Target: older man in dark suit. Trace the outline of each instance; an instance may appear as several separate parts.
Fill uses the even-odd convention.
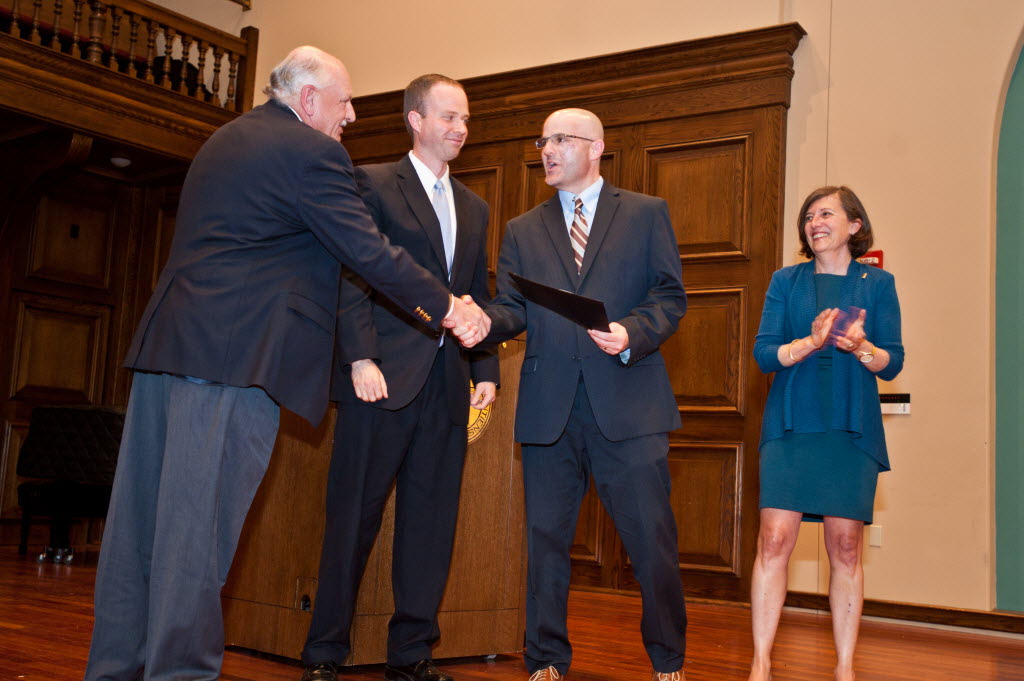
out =
[[[528,540],[526,662],[533,681],[556,681],[570,667],[571,651],[566,628],[566,606],[571,573],[570,552],[580,505],[592,475],[599,497],[612,518],[630,558],[643,598],[642,635],[657,681],[680,681],[683,677],[686,617],[678,564],[677,533],[669,498],[668,433],[681,423],[659,346],[674,333],[686,307],[678,249],[664,200],[615,188],[600,176],[600,159],[604,150],[603,129],[596,115],[582,109],[565,109],[549,115],[539,141],[546,180],[559,194],[508,223],[499,258],[497,299],[486,309],[494,324],[488,341],[509,338],[526,329],[527,345],[521,373],[515,433],[522,445]],[[586,330],[523,297],[512,284],[510,273],[603,301],[611,321],[609,331]]]
[[[494,400],[499,366],[494,350],[470,352],[437,333],[370,288],[363,279],[353,274],[341,280],[342,322],[339,326],[332,397],[340,402],[327,490],[326,524],[313,617],[302,657],[307,666],[302,681],[336,681],[339,666],[351,653],[350,634],[358,586],[380,524],[384,505],[393,482],[397,483],[392,575],[395,609],[389,625],[385,678],[391,681],[451,681],[432,664],[431,647],[440,637],[436,614],[446,585],[454,536],[463,464],[466,452],[471,380],[475,383],[473,406],[482,410]],[[460,83],[434,73],[414,79],[405,90],[404,114],[414,148],[398,162],[356,167],[356,178],[363,198],[378,227],[395,244],[403,247],[457,295],[469,293],[474,299],[489,299],[486,254],[488,206],[450,173],[448,163],[457,157],[467,137],[468,100]]]
[[[97,575],[93,639],[86,681],[212,681],[218,678],[224,650],[220,595],[249,505],[268,465],[277,430],[280,404],[317,424],[326,410],[341,264],[349,266],[428,327],[448,326],[469,346],[480,339],[490,324],[473,305],[464,303],[406,253],[380,237],[356,190],[350,159],[339,141],[344,126],[355,119],[349,75],[341,61],[313,47],[295,49],[272,73],[268,101],[218,130],[196,155],[183,188],[171,251],[125,361],[135,374]]]

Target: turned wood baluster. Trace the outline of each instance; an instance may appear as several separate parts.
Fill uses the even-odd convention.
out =
[[[89,30],[90,34],[87,50],[87,60],[92,63],[101,64],[103,48],[102,44],[106,23],[107,8],[104,2],[97,0],[91,0],[92,11],[89,20]]]
[[[82,5],[85,0],[74,0],[73,22],[72,39],[70,50],[71,57],[81,58],[81,51],[79,43],[80,39],[80,34],[82,10]]]
[[[18,0],[13,0],[11,11],[11,22],[8,29],[8,34],[16,37],[20,37],[20,29],[18,25],[19,4]]]
[[[119,63],[117,59],[117,54],[120,29],[120,23],[123,17],[123,12],[120,8],[111,7],[111,39],[110,56],[108,66],[111,70],[120,71]]]
[[[33,5],[32,26],[29,39],[36,44],[41,44],[42,40],[39,30],[39,20],[40,8],[42,4],[42,0],[34,0]]]
[[[177,90],[178,93],[187,94],[188,87],[187,82],[188,68],[193,38],[185,33],[180,33],[180,37],[182,46],[181,61],[179,68],[179,84]]]
[[[53,27],[53,34],[50,45],[50,48],[57,51],[61,51],[61,46],[59,38],[60,34],[60,26],[63,9],[63,0],[55,0],[53,12],[54,16]]]
[[[136,49],[138,42],[138,31],[140,23],[138,16],[132,12],[127,12],[129,20],[129,34],[128,65],[128,74],[133,77],[140,78],[142,77],[137,68],[136,61]]]
[[[214,73],[212,87],[213,96],[217,104],[224,105],[220,97],[220,77],[221,65],[223,54],[223,48],[218,45],[214,45]]]
[[[164,57],[162,75],[159,84],[168,89],[171,89],[171,75],[172,59],[176,32],[174,28],[167,26],[161,25],[164,38]]]
[[[201,39],[197,42],[198,60],[198,70],[196,87],[194,97],[205,102],[205,70],[206,54],[208,47],[205,41]]]
[[[237,71],[239,56],[233,52],[229,52],[228,55],[230,67],[229,68],[229,74],[227,95],[227,99],[225,105],[230,111],[238,111],[235,100],[236,82]]]
[[[155,22],[150,19],[145,19],[147,31],[147,49],[146,62],[144,68],[143,79],[149,83],[154,83],[153,68],[156,34],[154,27]]]

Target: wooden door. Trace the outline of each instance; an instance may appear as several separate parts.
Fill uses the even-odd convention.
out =
[[[679,244],[689,308],[676,333],[662,347],[684,427],[670,434],[669,460],[679,544],[679,563],[686,592],[702,597],[744,600],[749,588],[749,565],[756,537],[757,443],[766,382],[750,357],[766,286],[775,265],[778,242],[773,229],[781,205],[778,175],[768,170],[783,138],[784,110],[775,107],[638,124],[606,133],[608,156],[622,160],[619,185],[666,199]],[[592,490],[584,502],[574,548],[574,585],[617,589],[639,589],[621,544]]]
[[[26,131],[0,145],[0,162],[6,171],[0,222],[0,385],[6,387],[0,401],[0,544],[16,542],[17,494],[17,457],[28,428],[31,411],[36,405],[126,405],[131,373],[120,368],[137,319],[166,255],[184,165],[146,152],[121,147],[117,153],[134,155],[136,163],[129,169],[117,169],[109,164],[112,147],[105,141],[0,112],[0,118]],[[73,524],[71,540],[77,549],[99,542],[103,521],[92,520]],[[33,530],[31,545],[42,547],[46,536],[43,518]],[[162,239],[155,238],[162,224],[165,228]]]
[[[616,186],[665,198],[675,228],[688,296],[688,314],[662,349],[684,426],[670,435],[669,459],[678,532],[680,574],[689,595],[741,601],[747,597],[757,522],[757,443],[766,383],[750,356],[766,286],[777,263],[777,229],[782,196],[778,155],[783,144],[784,107],[777,106],[606,126],[602,176]],[[489,242],[493,271],[506,221],[554,195],[545,183],[541,159],[531,136],[524,139],[469,145],[456,162],[455,174],[477,184],[493,209]],[[572,552],[574,587],[638,590],[626,553],[594,491],[583,502]]]
[[[2,440],[3,486],[0,494],[3,516],[10,519],[21,514],[17,504],[17,455],[25,435],[32,408],[40,404],[114,404],[114,378],[118,363],[118,332],[123,321],[123,290],[126,278],[127,256],[116,246],[129,240],[133,191],[122,184],[85,171],[73,171],[35,185],[13,205],[2,238],[3,285],[0,294],[1,344],[0,384],[6,387],[0,407],[6,437]]]

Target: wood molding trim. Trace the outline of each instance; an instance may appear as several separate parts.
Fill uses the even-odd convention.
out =
[[[676,43],[461,80],[470,100],[474,129],[486,130],[488,143],[535,136],[548,112],[573,105],[592,109],[607,127],[777,104],[789,107],[794,51],[806,32],[798,23],[792,23],[745,32]],[[401,116],[403,91],[394,91],[354,99],[358,119],[344,141],[353,158],[368,158],[401,153],[409,143]],[[469,144],[480,140],[471,135]]]
[[[864,603],[863,614],[869,616],[995,631],[1024,634],[1024,613],[1004,611],[985,611],[867,599]],[[788,592],[785,606],[829,611],[829,604],[827,595],[802,592]]]
[[[174,158],[191,159],[202,144],[217,128],[235,118],[238,114],[214,105],[183,97],[160,86],[135,80],[88,62],[0,33],[0,99],[6,108],[49,122],[164,154]]]
[[[1018,634],[1024,634],[1024,613],[1005,611],[985,611],[867,599],[864,603],[863,615],[890,619]],[[826,611],[830,609],[827,595],[789,591],[784,605],[790,607]],[[739,603],[708,598],[692,597],[687,595],[687,604],[705,604],[741,606],[749,608],[749,603]],[[640,593],[587,586],[572,586],[575,591],[629,595],[639,597]]]

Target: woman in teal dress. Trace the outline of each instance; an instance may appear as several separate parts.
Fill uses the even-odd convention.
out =
[[[861,202],[849,188],[826,186],[808,195],[797,218],[802,254],[811,261],[776,271],[769,286],[753,353],[763,373],[775,373],[764,412],[760,445],[760,527],[751,590],[754,654],[749,681],[765,681],[771,677],[771,650],[786,593],[788,566],[802,519],[823,521],[830,572],[829,594],[837,659],[835,681],[854,680],[853,659],[863,601],[863,526],[871,522],[878,472],[889,470],[876,379],[892,380],[902,369],[904,354],[901,338],[899,305],[891,273],[856,262],[873,244],[872,226]]]

